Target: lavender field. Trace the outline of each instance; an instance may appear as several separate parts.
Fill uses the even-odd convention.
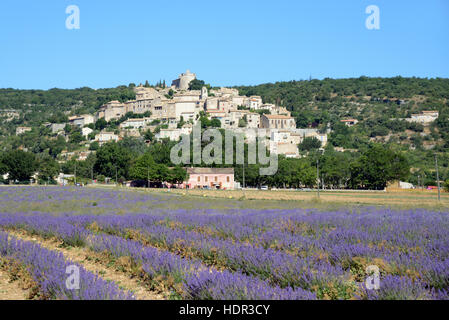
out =
[[[157,293],[165,299],[362,299],[449,299],[449,212],[428,211],[423,209],[403,210],[374,207],[330,208],[326,210],[294,208],[292,203],[279,204],[231,199],[206,199],[175,194],[162,194],[126,190],[59,187],[1,187],[0,192],[0,269],[16,281],[27,279],[32,299],[141,299],[133,289],[103,278],[102,273],[86,270],[93,264],[113,269],[138,282],[146,291]],[[66,266],[76,263],[80,268],[80,288],[75,290],[66,288]],[[373,276],[366,267],[376,266],[380,272],[379,286],[375,288],[366,285],[366,279]],[[80,263],[58,251],[63,248],[67,254],[76,250],[84,252],[87,258]],[[57,244],[52,250],[44,246],[49,243]]]

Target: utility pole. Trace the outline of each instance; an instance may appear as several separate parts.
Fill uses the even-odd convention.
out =
[[[115,182],[116,180],[116,186],[118,186],[118,178],[117,169],[117,165],[115,165],[116,178]]]
[[[318,157],[316,162],[317,170],[317,195],[319,199],[320,196],[320,189],[319,191],[320,187],[319,172],[319,160]]]
[[[433,154],[435,155],[435,161],[436,175],[438,190],[438,201],[440,201],[440,186],[439,175],[438,166],[437,157],[437,153]]]
[[[150,186],[149,181],[149,164],[147,167],[147,188],[151,187]]]
[[[245,164],[243,164],[243,184],[242,189],[245,188]]]
[[[94,183],[93,174],[93,166],[92,164],[91,171],[91,179],[92,185]]]
[[[74,175],[74,179],[75,187],[77,183],[76,180],[76,161],[75,161]]]

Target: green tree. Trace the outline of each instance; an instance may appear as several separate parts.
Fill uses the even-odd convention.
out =
[[[73,130],[71,134],[70,135],[69,140],[71,143],[75,143],[77,144],[85,140],[84,136],[82,135],[81,130]]]
[[[149,128],[147,131],[146,130],[143,136],[145,140],[153,141],[154,137],[154,135],[151,131]]]
[[[219,119],[215,118],[210,121],[210,125],[215,128],[220,128],[221,126],[221,121]]]
[[[89,146],[89,150],[94,151],[98,150],[100,147],[99,142],[97,141],[93,141]]]
[[[45,182],[54,183],[54,177],[58,175],[59,171],[59,164],[52,157],[46,156],[48,157],[43,157],[39,162],[39,179]]]
[[[9,180],[14,181],[24,182],[28,182],[37,169],[38,165],[34,154],[20,150],[14,150],[7,153],[3,158],[2,162],[6,167],[9,174]]]
[[[108,123],[107,122],[104,118],[101,118],[97,120],[95,124],[95,129],[100,131],[106,128]]]
[[[180,166],[176,166],[172,168],[171,167],[168,179],[168,181],[174,184],[178,184],[182,183],[187,180],[187,170]]]
[[[128,150],[114,142],[111,142],[104,145],[97,151],[96,156],[96,160],[94,165],[94,169],[96,173],[106,176],[106,177],[115,178],[117,168],[117,176],[126,178],[130,175],[128,174],[131,163],[132,156]]]
[[[167,166],[163,164],[157,164],[154,160],[150,153],[148,152],[138,158],[130,170],[130,177],[133,179],[143,180],[147,180],[150,182],[163,182],[168,180],[169,174]]]
[[[298,145],[299,150],[302,151],[307,151],[319,149],[321,146],[321,142],[315,137],[305,137],[303,141]]]
[[[351,181],[352,187],[357,188],[380,190],[384,189],[389,181],[403,179],[407,177],[410,171],[409,164],[404,156],[382,146],[378,144],[373,144],[369,149],[362,153],[359,159],[351,163]]]
[[[447,192],[449,192],[449,179],[445,181],[444,186],[444,190]]]
[[[204,85],[205,87],[205,82],[203,80],[193,79],[189,84],[189,90],[201,90]]]

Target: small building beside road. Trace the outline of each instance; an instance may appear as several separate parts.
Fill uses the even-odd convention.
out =
[[[186,168],[188,176],[188,180],[184,183],[189,189],[204,188],[230,190],[234,189],[234,168]]]

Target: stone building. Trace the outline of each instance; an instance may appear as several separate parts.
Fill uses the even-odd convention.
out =
[[[247,102],[247,107],[251,109],[258,110],[262,106],[263,102],[261,97],[259,96],[251,96]]]
[[[406,121],[413,122],[424,124],[430,123],[438,119],[439,115],[439,112],[437,111],[422,111],[421,113],[417,114],[412,114],[410,118]]]
[[[95,119],[93,115],[88,114],[84,114],[84,115],[69,117],[69,124],[80,127],[81,128],[85,126],[86,125],[91,124],[95,122]]]
[[[196,75],[188,70],[187,69],[186,73],[182,73],[177,80],[173,80],[172,85],[175,88],[179,90],[186,90],[189,88],[189,84],[191,81],[196,79]]]
[[[135,129],[144,128],[151,122],[150,118],[136,118],[134,119],[128,119],[120,124],[120,128],[124,129],[126,128],[130,128]]]
[[[287,116],[283,115],[279,115],[263,114],[261,117],[261,122],[260,126],[261,128],[272,129],[295,129],[296,127],[296,123],[294,119],[294,118]]]
[[[119,137],[115,134],[111,132],[101,132],[95,136],[95,141],[98,141],[101,147],[102,144],[113,141],[117,142],[119,139]]]
[[[98,118],[103,118],[108,122],[114,119],[118,119],[123,116],[127,112],[124,104],[120,102],[115,100],[110,102],[106,104],[101,107],[98,113]]]

